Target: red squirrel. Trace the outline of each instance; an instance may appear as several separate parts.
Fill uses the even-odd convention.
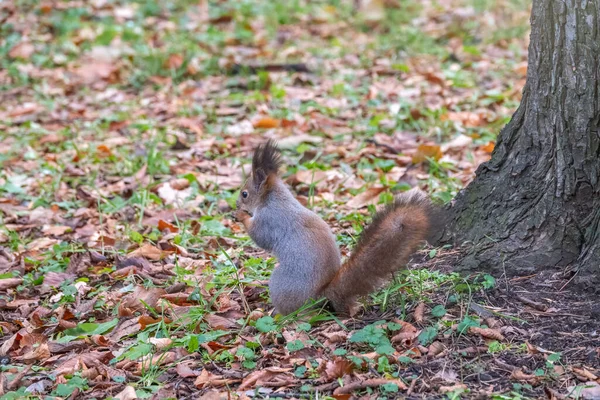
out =
[[[302,307],[310,299],[327,298],[337,313],[351,316],[355,311],[357,297],[367,295],[377,289],[408,261],[410,256],[426,238],[430,227],[431,203],[426,194],[415,188],[396,197],[394,201],[376,214],[371,224],[364,229],[353,252],[347,261],[342,265],[339,250],[330,227],[316,214],[299,203],[278,175],[282,164],[280,152],[271,140],[257,147],[253,156],[251,175],[243,186],[236,204],[235,218],[242,223],[256,245],[275,254],[280,264],[274,269],[269,284],[271,298],[276,313],[287,315]]]

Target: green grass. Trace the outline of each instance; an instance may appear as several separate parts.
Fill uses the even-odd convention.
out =
[[[12,93],[0,101],[0,201],[0,237],[3,248],[22,259],[22,264],[1,277],[24,279],[14,291],[0,296],[3,301],[35,297],[51,314],[46,324],[57,326],[56,311],[96,299],[91,312],[72,321],[91,324],[87,332],[52,330],[48,339],[65,343],[113,333],[114,325],[103,331],[106,321],[121,320],[119,303],[141,286],[151,291],[183,284],[186,312],[175,313],[176,305],[163,301],[136,309],[131,317],[147,316],[156,321],[119,339],[112,367],[124,360],[135,362],[180,348],[196,355],[187,357],[206,365],[258,371],[288,334],[303,338],[289,341],[284,349],[292,354],[310,346],[354,364],[360,373],[376,370],[388,379],[403,377],[404,363],[390,363],[386,357],[396,326],[391,320],[352,329],[326,310],[321,303],[311,304],[287,318],[269,316],[268,280],[276,260],[257,251],[246,234],[238,230],[229,213],[236,200],[241,165],[249,163],[249,136],[231,134],[231,127],[265,116],[297,124],[290,128],[254,129],[251,138],[274,134],[281,139],[307,133],[321,143],[293,143],[283,153],[289,163],[283,176],[334,229],[343,252],[351,248],[374,208],[348,211],[343,205],[373,185],[383,185],[380,203],[390,201],[394,194],[419,184],[439,203],[448,203],[463,186],[464,162],[474,167],[483,158],[480,147],[492,142],[519,102],[514,69],[524,60],[527,6],[514,1],[503,11],[492,1],[456,0],[449,9],[435,2],[431,8],[401,0],[374,26],[346,0],[272,2],[263,0],[209,2],[206,10],[196,1],[116,0],[97,10],[91,4],[60,1],[51,9],[36,1],[15,1],[15,15],[22,16],[0,25],[0,92]],[[416,269],[402,272],[386,287],[361,301],[368,311],[405,319],[421,301],[440,315],[428,320],[419,344],[426,345],[444,333],[457,340],[461,335],[450,330],[452,324],[484,326],[486,322],[468,310],[474,292],[490,289],[490,279]],[[404,134],[416,142],[444,145],[460,132],[474,139],[461,153],[412,165],[412,153],[403,147],[395,153],[371,143]],[[170,272],[155,280],[156,271],[140,268],[122,276],[117,261],[145,243],[166,251],[165,261],[152,263]],[[141,398],[158,392],[176,363],[159,359],[145,364],[135,380],[125,379]],[[178,232],[168,233],[145,221],[165,211],[179,209],[162,194],[160,186],[179,178],[187,180],[182,215],[171,222]],[[313,73],[232,71],[234,64],[255,65],[304,62]],[[356,339],[327,349],[312,329],[333,323]],[[45,394],[67,398],[74,390],[91,391],[90,380],[74,372]],[[311,394],[321,366],[312,362],[293,366],[293,375],[302,380],[301,391]],[[493,115],[479,126],[462,126],[448,118],[453,113],[483,109]],[[344,181],[296,183],[293,175],[306,171],[344,173]],[[239,305],[235,327],[215,328],[209,317],[222,313],[229,300]],[[103,62],[116,68],[107,76],[79,82],[78,74]],[[36,49],[28,56],[13,57],[11,51],[26,39]],[[44,289],[45,276],[69,271],[62,284]],[[361,391],[394,397],[394,385]],[[468,311],[447,321],[441,312],[450,309]],[[0,368],[11,375],[24,366],[17,362]],[[1,398],[24,398],[23,388],[18,388]],[[165,350],[152,343],[164,338],[174,339]],[[48,233],[52,227],[68,225],[64,235]],[[501,343],[490,347],[491,354],[508,351]],[[485,13],[495,16],[497,26],[491,29]],[[504,58],[492,58],[499,48],[506,52]],[[415,355],[404,354],[405,365],[414,361]],[[369,351],[378,353],[376,360],[362,356]],[[51,366],[32,370],[51,374]],[[432,259],[446,249],[431,250]],[[406,175],[391,175],[399,169],[406,169]],[[99,237],[114,243],[101,245]],[[89,60],[95,55],[108,61]],[[33,111],[21,111],[33,103]]]

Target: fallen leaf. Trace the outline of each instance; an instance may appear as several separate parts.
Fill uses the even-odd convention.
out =
[[[276,119],[268,117],[264,117],[254,122],[253,125],[254,128],[263,129],[275,128],[279,126],[280,125],[280,121]]]
[[[20,42],[11,49],[8,54],[11,58],[15,58],[28,59],[33,55],[35,51],[35,47],[32,43],[28,42]]]
[[[202,372],[193,370],[189,367],[189,363],[177,363],[176,367],[176,371],[178,375],[184,378],[191,377],[199,376]]]
[[[198,389],[202,389],[208,387],[219,387],[231,384],[240,381],[240,379],[230,379],[211,373],[205,369],[203,369],[200,375],[195,380],[194,384]]]
[[[327,361],[325,369],[325,374],[328,380],[333,380],[337,378],[340,378],[346,375],[351,374],[354,369],[354,363],[346,359],[340,357],[336,357],[332,360]]]
[[[426,303],[420,302],[415,309],[414,314],[414,318],[416,323],[417,322],[419,324],[423,322],[424,318],[425,304]]]
[[[271,367],[270,367],[254,371],[244,378],[238,389],[241,390],[245,390],[252,387],[264,385],[268,383],[270,387],[281,387],[293,384],[298,380],[291,374],[291,368]]]
[[[516,368],[518,369],[513,370],[511,374],[511,378],[519,381],[523,381],[532,383],[538,381],[539,377],[535,375],[529,374],[524,373],[521,368]]]
[[[58,236],[60,236],[68,232],[72,232],[72,228],[70,226],[66,226],[56,225],[55,226],[49,225],[44,225],[42,228],[42,233],[49,235]]]
[[[184,57],[180,54],[171,54],[167,60],[166,59],[165,66],[166,68],[171,70],[180,68],[184,61]]]
[[[143,257],[148,259],[157,261],[161,259],[167,254],[153,245],[145,242],[142,246],[128,254],[128,257],[132,258],[135,257]]]
[[[19,278],[8,278],[4,279],[0,279],[0,290],[5,290],[19,286],[23,281],[23,279]]]
[[[176,226],[165,221],[161,219],[161,220],[158,221],[158,228],[160,231],[164,231],[166,229],[173,233],[177,233],[179,230],[180,229]]]
[[[126,386],[122,391],[115,395],[114,394],[114,399],[119,400],[131,400],[138,399],[138,397],[136,393],[135,388],[131,386]]]
[[[379,199],[379,195],[386,189],[383,187],[370,187],[365,191],[359,194],[346,203],[349,208],[361,208],[365,206],[373,204],[377,204]]]
[[[307,134],[300,134],[298,135],[290,136],[279,140],[277,143],[278,147],[282,149],[291,149],[295,148],[301,144],[304,143],[319,144],[324,140],[320,137]]]
[[[491,141],[485,145],[480,147],[481,149],[487,153],[491,154],[493,151],[495,147],[495,142]]]
[[[438,390],[439,390],[440,393],[446,393],[460,391],[465,391],[468,389],[466,385],[461,383],[457,383],[451,386],[440,386]]]
[[[427,158],[432,158],[436,160],[436,161],[440,159],[443,155],[440,145],[421,144],[419,145],[415,154],[413,155],[412,160],[413,164],[418,164],[423,162],[427,160]]]
[[[470,327],[469,332],[473,334],[477,334],[486,338],[502,341],[505,339],[503,335],[497,330],[489,328]]]

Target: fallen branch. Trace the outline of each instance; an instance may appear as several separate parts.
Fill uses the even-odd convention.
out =
[[[548,308],[548,306],[544,304],[536,302],[532,300],[519,295],[515,295],[516,299],[527,305],[528,305],[537,310],[545,312]]]

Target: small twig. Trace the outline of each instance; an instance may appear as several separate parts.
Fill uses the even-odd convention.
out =
[[[504,370],[509,372],[513,372],[514,370],[518,369],[517,367],[510,365],[494,357],[493,362]]]
[[[414,390],[414,389],[416,385],[417,381],[421,376],[420,376],[417,378],[413,379],[413,380],[410,385],[407,391],[406,395],[409,396],[411,395]]]
[[[11,391],[17,387],[25,375],[31,370],[31,366],[28,366],[25,368],[20,372],[16,374],[13,380],[9,383],[8,382],[7,388],[10,392]]]
[[[523,303],[532,307],[536,309],[537,310],[545,312],[548,308],[548,306],[544,304],[536,302],[532,300],[519,295],[515,295],[515,298]]]

